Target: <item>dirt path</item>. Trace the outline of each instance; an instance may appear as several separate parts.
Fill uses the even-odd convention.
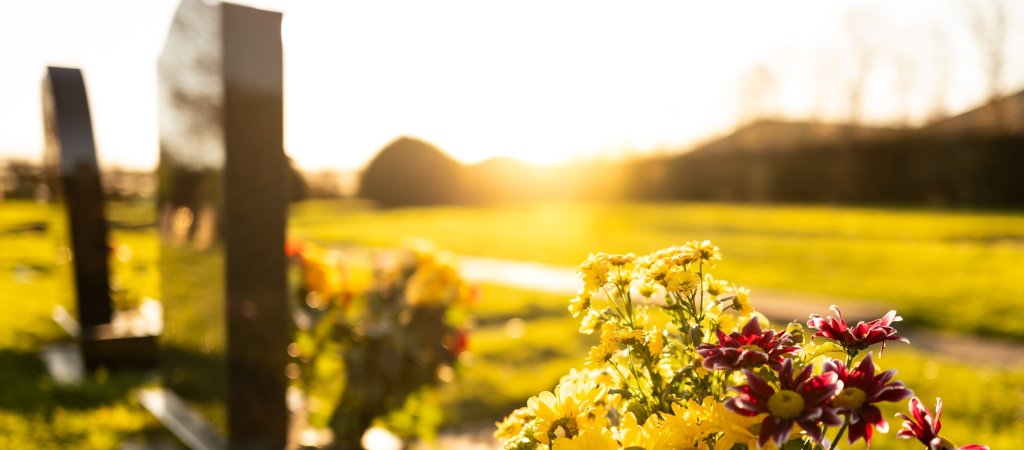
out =
[[[573,296],[580,285],[575,269],[538,263],[468,256],[461,256],[461,271],[466,280],[517,286],[530,289]],[[929,330],[899,327],[902,334],[910,339],[915,349],[931,354],[965,363],[1003,367],[1024,367],[1024,344],[1007,340],[950,334]],[[805,320],[811,313],[828,314],[828,305],[835,304],[842,305],[845,318],[850,322],[873,320],[890,310],[880,301],[844,299],[819,295],[752,289],[752,298],[756,308],[772,320],[785,323],[795,319]]]

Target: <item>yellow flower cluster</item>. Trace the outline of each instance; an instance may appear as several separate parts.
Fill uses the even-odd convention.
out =
[[[414,270],[405,287],[405,296],[409,306],[437,306],[461,303],[469,304],[474,300],[474,291],[463,281],[456,268],[454,256],[447,252],[440,252],[428,247],[418,246],[412,249],[412,259],[415,263]]]
[[[733,378],[711,373],[702,366],[703,360],[696,352],[697,345],[715,341],[715,330],[734,331],[754,317],[765,320],[752,306],[749,290],[716,278],[709,271],[722,259],[720,249],[708,241],[693,241],[646,255],[593,253],[578,267],[582,288],[567,304],[571,316],[581,318],[580,332],[600,336],[584,360],[585,371],[571,373],[551,392],[543,392],[499,423],[495,435],[507,449],[692,449],[725,450],[741,445],[756,449],[758,418],[741,416],[725,409],[726,386]]]

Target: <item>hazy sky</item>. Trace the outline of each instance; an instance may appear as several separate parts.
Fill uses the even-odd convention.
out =
[[[955,113],[978,104],[985,95],[984,73],[972,28],[967,0],[842,1],[799,0],[766,2],[761,0],[704,2],[538,1],[341,2],[304,0],[241,2],[284,11],[286,149],[304,167],[359,168],[384,144],[403,134],[429,140],[463,161],[472,162],[500,154],[540,162],[680,148],[731,130],[740,115],[755,109],[796,119],[842,120],[850,109],[846,94],[857,72],[857,49],[864,49],[873,61],[865,86],[863,119],[870,123],[921,122],[939,106]],[[101,164],[151,168],[157,162],[156,61],[177,2],[173,0],[0,0],[0,159],[13,156],[40,160],[42,140],[39,84],[46,65],[78,66],[85,71]],[[1024,88],[1024,3],[1008,1],[1013,10],[1004,90]]]

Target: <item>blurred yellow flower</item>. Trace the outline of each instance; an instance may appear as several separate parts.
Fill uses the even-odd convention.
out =
[[[345,286],[345,271],[340,253],[324,249],[311,243],[307,243],[302,253],[302,262],[304,267],[303,276],[303,284],[309,291],[314,292],[325,298],[330,298],[341,293]]]
[[[596,329],[602,325],[603,321],[599,312],[593,309],[589,309],[581,322],[579,330],[580,333],[588,335],[592,334]]]
[[[453,303],[461,298],[464,284],[450,261],[450,257],[446,254],[431,255],[423,253],[417,253],[417,266],[414,273],[407,282],[405,293],[407,302],[413,306],[435,306]]]
[[[585,311],[590,308],[591,302],[591,297],[589,293],[581,291],[577,296],[571,299],[568,308],[568,310],[574,318],[578,316]]]
[[[522,407],[513,411],[501,421],[495,424],[497,428],[493,435],[497,440],[506,440],[511,439],[518,435],[522,430],[526,423],[534,418],[528,407]]]

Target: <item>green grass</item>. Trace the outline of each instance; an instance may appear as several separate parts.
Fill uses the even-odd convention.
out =
[[[118,449],[126,440],[154,435],[166,437],[166,431],[131,397],[131,390],[146,381],[138,375],[98,373],[76,387],[56,386],[47,375],[39,354],[45,344],[68,339],[66,334],[49,318],[53,307],[59,304],[73,310],[70,268],[58,249],[62,244],[59,236],[65,226],[56,207],[41,204],[3,202],[0,206],[0,232],[12,226],[29,222],[46,222],[50,227],[48,232],[0,233],[0,449]],[[151,266],[155,259],[155,241],[151,233],[115,233],[115,241],[132,245],[136,263]],[[137,275],[134,264],[126,264],[134,273],[121,274],[128,278]],[[144,288],[146,294],[153,295],[155,287],[151,285]]]
[[[1024,340],[1024,315],[1017,314],[1024,292],[1024,212],[956,212],[933,210],[846,208],[819,206],[763,206],[695,203],[598,205],[548,204],[495,207],[455,207],[376,210],[359,203],[319,201],[294,206],[289,230],[294,235],[330,243],[393,246],[410,236],[422,237],[456,253],[536,261],[575,267],[590,252],[633,252],[641,254],[694,239],[710,239],[722,248],[725,259],[715,273],[745,286],[757,288],[820,294],[856,301],[870,299],[898,309],[908,324]]]
[[[397,244],[407,235],[434,239],[439,247],[469,254],[575,265],[591,251],[644,252],[692,239],[709,238],[722,246],[726,259],[717,273],[748,285],[887,301],[916,323],[969,331],[1003,334],[1020,338],[1021,316],[1015,312],[1021,298],[1024,214],[678,204],[597,206],[547,205],[494,208],[455,208],[373,211],[352,203],[310,202],[293,208],[292,233],[328,243]],[[0,406],[0,448],[114,449],[132,437],[166,433],[133,399],[130,390],[144,381],[127,374],[99,374],[76,388],[57,387],[48,379],[37,355],[43,344],[63,338],[48,316],[54,304],[71,305],[70,278],[66,265],[57,264],[58,211],[46,205],[7,202],[0,204],[0,228],[37,220],[54,222],[53,233],[0,234]],[[455,383],[444,385],[435,396],[444,414],[443,424],[451,427],[492,423],[540,391],[552,388],[560,376],[582,363],[593,338],[576,333],[577,322],[566,313],[566,297],[485,284],[483,302],[475,310],[478,325],[470,337],[470,351]],[[894,346],[879,363],[884,368],[900,368],[900,377],[931,406],[936,395],[946,401],[943,434],[960,444],[975,442],[1014,449],[1024,431],[1024,370],[969,366]],[[114,241],[131,245],[137,264],[153,265],[157,246],[153,231],[115,231]],[[890,419],[892,432],[875,440],[874,449],[907,449],[917,445],[894,439],[899,423]],[[143,276],[139,290],[153,293],[156,276],[133,267],[126,277]],[[111,213],[149,221],[144,204],[127,211],[114,206]],[[511,338],[505,326],[515,318],[525,319],[524,335]]]

